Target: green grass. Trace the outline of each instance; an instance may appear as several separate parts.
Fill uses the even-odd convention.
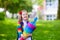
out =
[[[16,40],[16,33],[17,35],[16,31],[16,27],[17,23],[16,24],[17,21],[11,19],[7,19],[3,21],[0,21],[0,40]]]
[[[32,36],[33,40],[60,40],[60,20],[56,20],[54,21],[38,21],[36,25],[36,29],[33,33],[33,38]],[[16,25],[17,27],[17,20],[15,18],[14,20],[10,19],[7,19],[3,21],[0,21],[0,40],[16,40],[17,36],[16,29],[17,31]]]
[[[57,21],[38,21],[37,23],[37,27],[33,34],[33,40],[60,40],[60,20],[55,20]]]

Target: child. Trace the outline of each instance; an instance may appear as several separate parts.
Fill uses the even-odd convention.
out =
[[[18,23],[19,27],[18,25],[18,33],[17,31],[18,35],[18,40],[20,40],[21,36],[22,37],[26,40],[32,40],[32,34],[28,34],[27,36],[29,37],[25,38],[27,37],[24,37],[23,33],[27,24],[28,24],[28,15],[27,11],[23,10],[19,13],[18,18],[19,22]]]

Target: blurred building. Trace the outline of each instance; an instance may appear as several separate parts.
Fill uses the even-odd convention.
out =
[[[42,13],[43,15],[43,19],[46,20],[53,20],[57,19],[57,15],[58,7],[58,0],[44,0],[44,12]]]
[[[57,19],[57,15],[58,7],[58,0],[43,0],[43,4],[42,5],[44,6],[37,5],[36,2],[33,6],[35,11],[38,11],[39,9],[40,13],[40,18],[44,20],[53,20]],[[38,7],[37,8],[37,6],[38,6]]]

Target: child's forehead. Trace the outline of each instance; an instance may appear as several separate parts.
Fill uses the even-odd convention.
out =
[[[25,11],[22,11],[22,14],[27,14],[29,12]]]

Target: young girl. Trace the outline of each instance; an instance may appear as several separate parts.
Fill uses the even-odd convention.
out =
[[[25,40],[32,40],[32,34],[28,34],[28,37],[26,39],[23,34],[25,28],[28,23],[28,14],[26,10],[23,10],[19,12],[18,17],[18,21],[19,19],[18,24],[18,29],[17,27],[18,32],[17,30],[18,36],[18,40],[20,40],[20,36],[21,37],[25,38]]]

